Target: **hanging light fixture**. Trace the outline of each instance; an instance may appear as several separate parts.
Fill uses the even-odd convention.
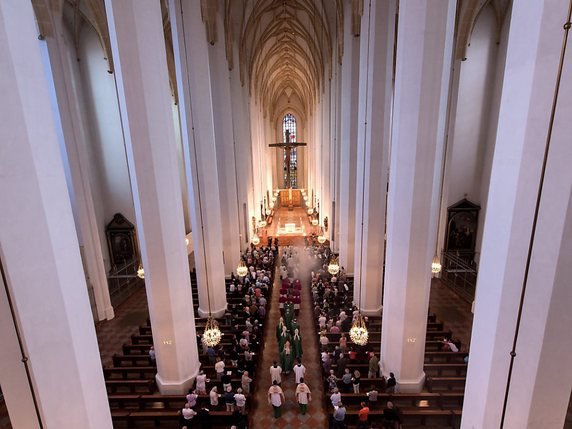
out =
[[[437,274],[441,272],[442,266],[441,264],[437,253],[435,253],[435,254],[432,261],[431,268],[433,274]]]
[[[369,334],[363,317],[362,317],[361,313],[358,313],[357,317],[352,326],[349,332],[350,340],[357,345],[362,346],[366,345],[368,341]]]
[[[308,196],[306,195],[304,195],[303,198],[306,203],[308,200]]]
[[[219,344],[221,340],[222,334],[218,325],[215,319],[209,314],[205,327],[205,330],[202,337],[202,343],[209,347],[213,347]]]
[[[239,277],[243,277],[247,275],[248,271],[248,269],[242,257],[237,267],[236,272]]]
[[[337,257],[334,254],[334,256],[330,261],[328,267],[328,272],[332,275],[337,275],[340,270],[340,268]]]
[[[258,226],[261,228],[263,228],[267,226],[267,222],[265,220],[261,220],[258,222]]]
[[[265,212],[265,213],[268,217],[272,212],[271,208],[267,208]]]
[[[256,233],[255,233],[253,237],[251,239],[251,243],[255,246],[256,246],[260,243],[260,239]]]
[[[138,268],[137,271],[137,277],[141,278],[139,279],[144,279],[145,277],[144,273],[144,269],[141,263],[140,263]]]
[[[327,239],[324,234],[322,230],[322,233],[318,236],[317,240],[320,244],[324,244],[327,240]]]
[[[312,215],[314,210],[312,209],[314,208],[309,207],[307,210],[308,215]]]

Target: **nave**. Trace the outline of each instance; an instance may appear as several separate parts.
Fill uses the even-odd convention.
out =
[[[268,311],[265,323],[266,328],[261,347],[262,352],[253,377],[254,394],[247,405],[250,409],[249,415],[250,427],[306,427],[327,428],[332,412],[329,392],[323,393],[325,378],[320,367],[320,355],[318,337],[318,322],[313,315],[313,304],[310,292],[310,269],[307,265],[297,274],[302,280],[302,300],[298,322],[301,330],[304,355],[302,361],[307,370],[306,382],[312,391],[312,400],[304,417],[300,414],[294,395],[295,386],[293,374],[283,377],[282,385],[286,398],[281,418],[275,420],[272,416],[272,410],[267,400],[267,394],[270,383],[269,368],[274,360],[279,360],[277,341],[274,330],[280,316],[278,301],[280,285],[279,271],[277,272],[271,294],[268,298]],[[97,329],[102,359],[104,366],[110,366],[113,362],[113,356],[129,350],[129,353],[147,352],[148,346],[132,348],[125,344],[141,333],[141,325],[147,325],[147,304],[144,290],[140,290],[120,307],[115,319],[97,324]],[[469,339],[471,319],[470,314],[470,306],[447,288],[435,281],[431,297],[431,310],[439,320],[446,320],[445,326],[440,326],[441,331],[450,330],[454,327],[456,335],[466,347]],[[180,396],[167,404],[156,401],[155,406],[167,407],[167,410],[159,408],[150,409],[147,416],[170,414],[170,418],[158,420],[162,427],[171,427],[174,416],[184,403],[184,398]],[[379,354],[379,323],[372,318],[370,343],[366,348]],[[355,424],[355,418],[359,404],[358,397],[347,394],[348,423]],[[351,368],[361,369],[363,379],[362,386],[362,394],[369,386],[366,377],[367,371],[358,361]],[[409,399],[403,398],[398,404],[406,409],[417,408],[416,404],[407,405],[406,401],[412,401],[410,394]],[[380,422],[380,416],[375,414],[383,411],[381,406],[378,410],[372,410],[371,423]],[[421,400],[427,400],[432,395],[425,392],[420,395]],[[143,420],[132,423],[143,427],[150,423]],[[235,302],[229,292],[228,298],[230,307]],[[335,334],[327,334],[331,338],[332,352]],[[129,398],[128,394],[123,393],[115,396]],[[425,427],[418,424],[403,427]],[[428,404],[430,408],[435,408],[437,404]],[[237,379],[233,383],[233,388],[237,387]],[[381,394],[379,400],[388,399]],[[224,321],[220,327],[225,331]],[[118,427],[122,426],[121,421],[117,421]],[[142,359],[148,359],[145,353]],[[257,426],[261,421],[264,426]]]

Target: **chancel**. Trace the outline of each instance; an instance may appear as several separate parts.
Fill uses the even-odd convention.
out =
[[[507,428],[571,428],[572,286],[572,59],[570,39],[572,0],[295,0],[1,0],[0,15],[0,429],[222,428]]]

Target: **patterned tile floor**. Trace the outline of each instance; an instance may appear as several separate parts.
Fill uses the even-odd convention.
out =
[[[298,322],[300,326],[300,332],[302,336],[303,364],[306,368],[305,382],[309,387],[312,393],[312,400],[308,407],[307,415],[301,415],[295,397],[295,384],[294,373],[282,377],[282,387],[285,397],[285,403],[282,407],[282,418],[274,419],[272,409],[267,400],[267,393],[270,386],[270,378],[269,369],[274,360],[278,360],[278,346],[275,334],[275,329],[281,314],[277,304],[279,296],[280,282],[278,275],[272,295],[272,304],[268,317],[268,326],[264,337],[265,345],[265,352],[261,360],[251,422],[254,428],[279,428],[283,429],[300,428],[327,428],[328,420],[323,407],[323,382],[317,342],[312,314],[312,309],[309,282],[304,280],[306,276],[301,276],[302,283],[301,306]]]
[[[431,288],[430,299],[430,312],[436,314],[438,320],[444,322],[444,328],[452,331],[453,337],[461,340],[462,344],[461,351],[468,351],[468,346],[470,342],[473,319],[473,315],[471,311],[471,304],[466,301],[446,286],[438,279],[433,279]]]
[[[96,323],[96,331],[102,362],[104,366],[112,366],[112,355],[117,353],[122,354],[122,344],[130,342],[131,335],[138,333],[138,327],[145,324],[148,317],[148,308],[145,288],[143,286],[115,309],[115,318],[111,320]]]

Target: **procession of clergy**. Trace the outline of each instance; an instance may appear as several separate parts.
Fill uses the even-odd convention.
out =
[[[280,269],[281,285],[279,303],[281,314],[280,320],[276,327],[276,335],[280,362],[275,361],[270,370],[272,385],[269,390],[268,395],[269,401],[273,407],[275,418],[281,417],[281,407],[284,401],[283,391],[280,387],[282,374],[289,375],[293,370],[295,374],[296,390],[296,398],[302,414],[306,414],[308,403],[311,399],[311,393],[309,388],[304,382],[305,367],[301,364],[302,350],[302,339],[296,317],[299,313],[301,300],[301,283],[298,277],[298,268],[299,264],[297,250],[289,246],[283,252]]]

